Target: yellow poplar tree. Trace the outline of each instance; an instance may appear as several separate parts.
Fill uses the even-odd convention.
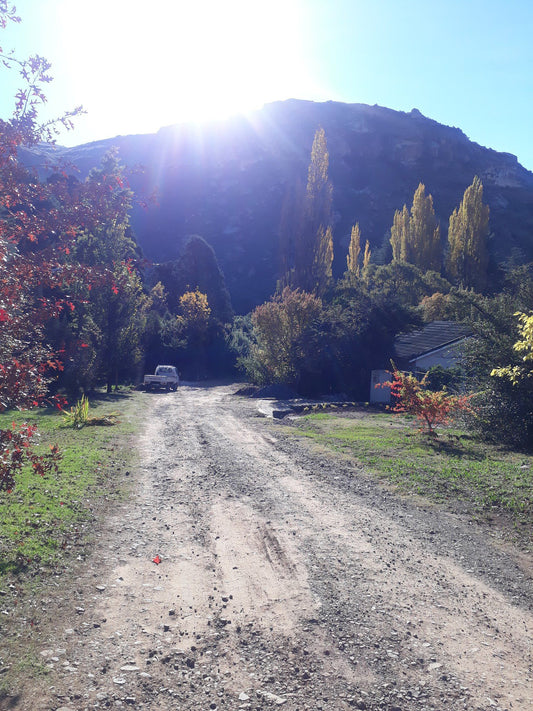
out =
[[[359,276],[360,272],[359,259],[361,251],[361,236],[359,224],[358,222],[352,227],[347,259],[347,268],[349,273],[357,277]]]
[[[329,249],[323,243],[330,228],[331,233],[332,185],[328,178],[329,156],[324,128],[319,128],[315,133],[308,172],[308,177],[304,203],[302,225],[295,239],[294,252],[294,271],[291,281],[298,287],[310,292],[317,292],[321,285],[316,280],[317,270],[322,275],[328,272]],[[318,262],[322,258],[327,259],[324,264],[318,268]],[[333,245],[331,240],[331,251]]]
[[[369,242],[367,239],[366,241],[363,259],[363,269],[366,269],[370,263],[371,257],[371,251],[370,247]]]
[[[448,239],[448,272],[452,279],[464,287],[472,287],[481,292],[486,285],[487,278],[488,256],[487,241],[489,225],[489,207],[483,203],[483,186],[479,177],[475,176],[473,182],[465,191],[460,206],[454,210],[449,220]]]
[[[404,204],[402,211],[396,210],[394,216],[390,241],[392,248],[394,262],[403,261],[405,262],[410,261],[409,244],[409,224],[410,218],[408,208]]]
[[[412,263],[424,271],[430,270],[441,271],[441,249],[440,230],[435,215],[432,195],[425,195],[425,186],[420,183],[414,195],[409,226],[409,237],[412,255]]]
[[[326,230],[321,226],[318,234],[314,257],[313,271],[314,291],[317,295],[322,295],[325,291],[332,276],[332,267],[334,255],[333,248],[332,226],[328,226]]]
[[[433,206],[433,197],[425,194],[425,187],[421,182],[414,194],[410,212],[405,204],[402,211],[397,210],[394,216],[390,239],[393,255],[393,261],[397,262],[401,261],[413,264],[424,271],[431,270],[440,272],[441,264],[441,247],[440,228],[437,222]]]

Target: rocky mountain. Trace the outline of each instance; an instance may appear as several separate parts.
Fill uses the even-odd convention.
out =
[[[223,269],[236,312],[245,312],[271,295],[275,287],[279,228],[282,201],[289,187],[297,180],[306,181],[312,140],[319,125],[325,129],[330,157],[330,176],[334,190],[335,271],[343,273],[351,226],[359,220],[363,240],[369,239],[375,256],[384,255],[394,211],[409,204],[420,181],[433,196],[435,209],[445,237],[449,216],[476,174],[483,180],[485,201],[490,205],[491,251],[496,262],[511,259],[517,262],[533,260],[533,174],[521,166],[514,155],[489,150],[469,140],[460,129],[442,125],[413,109],[409,114],[371,105],[290,100],[270,104],[251,114],[201,125],[185,124],[163,128],[156,134],[119,137],[71,148],[43,145],[23,155],[24,162],[40,165],[44,158],[65,158],[77,165],[82,176],[114,145],[127,166],[143,165],[144,172],[132,175],[131,185],[139,196],[156,190],[158,203],[145,209],[137,206],[131,219],[139,242],[147,258],[157,263],[176,257],[187,235],[200,234],[212,245]]]

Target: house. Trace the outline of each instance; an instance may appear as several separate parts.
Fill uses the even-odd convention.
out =
[[[433,321],[420,330],[398,336],[394,345],[393,361],[399,370],[417,373],[424,372],[437,365],[447,368],[452,367],[460,362],[461,354],[461,345],[471,334],[471,330],[463,324],[451,321]],[[375,387],[390,380],[390,372],[386,370],[372,370],[371,376],[370,395],[370,402],[377,403],[390,403],[390,388]]]

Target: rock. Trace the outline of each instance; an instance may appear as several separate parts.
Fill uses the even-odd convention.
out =
[[[245,692],[241,692],[239,695],[239,700],[244,701],[248,700],[250,697]]]
[[[106,590],[106,586],[104,585],[97,585],[96,588],[97,591],[102,592]]]
[[[140,668],[137,666],[130,664],[126,665],[125,665],[120,668],[121,671],[140,671]]]
[[[272,702],[278,705],[282,705],[286,703],[288,699],[286,699],[264,690],[257,690],[256,692],[258,696],[261,696],[267,700]]]
[[[126,679],[122,677],[113,677],[113,683],[117,684],[118,685],[122,685],[126,683]]]

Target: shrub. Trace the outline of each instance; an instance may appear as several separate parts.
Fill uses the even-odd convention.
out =
[[[391,394],[396,401],[392,411],[408,413],[415,416],[421,425],[420,430],[431,436],[436,437],[435,426],[442,424],[446,424],[459,412],[471,409],[470,401],[472,396],[458,396],[448,394],[446,390],[433,391],[426,389],[427,373],[420,382],[415,376],[401,372],[394,368],[392,382],[385,383],[380,386],[387,386],[391,387]]]

